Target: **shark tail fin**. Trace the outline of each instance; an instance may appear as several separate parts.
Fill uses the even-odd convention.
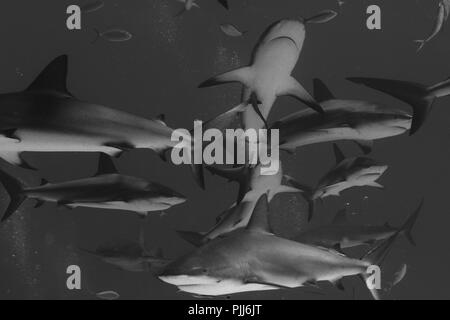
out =
[[[373,89],[383,92],[396,98],[410,105],[414,111],[410,134],[413,135],[420,129],[426,120],[436,97],[435,93],[432,89],[420,84],[403,81],[372,78],[365,78],[353,77],[348,79],[349,81],[366,86]]]
[[[420,52],[424,47],[426,43],[426,40],[415,40],[414,42],[419,45],[418,46],[417,52]]]
[[[286,179],[288,184],[299,190],[303,191],[302,195],[308,203],[309,208],[308,211],[308,221],[311,221],[313,217],[315,210],[315,201],[313,198],[313,189],[310,187],[300,183],[296,180],[293,178],[289,176],[285,176]]]
[[[419,215],[423,207],[424,201],[423,199],[417,209],[413,212],[404,225],[401,229],[400,229],[402,233],[408,240],[413,246],[416,246],[416,242],[412,235],[412,230],[414,227],[417,221]]]
[[[204,234],[203,234],[199,232],[181,231],[177,231],[177,233],[182,239],[196,247],[200,247],[201,246],[205,243]]]
[[[4,222],[14,214],[19,209],[22,204],[26,199],[26,197],[23,193],[25,186],[21,181],[8,173],[2,168],[0,168],[0,181],[5,188],[10,198],[10,202],[0,222]]]
[[[372,249],[368,252],[366,254],[361,260],[367,262],[372,266],[376,266],[381,269],[382,264],[383,264],[385,259],[391,250],[393,246],[398,238],[401,232],[399,231],[389,238],[385,240]],[[380,292],[381,288],[379,286],[378,288],[374,286],[370,283],[372,275],[364,271],[360,276],[368,288],[372,295],[375,300],[381,300]]]

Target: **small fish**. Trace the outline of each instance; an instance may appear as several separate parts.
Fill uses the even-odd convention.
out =
[[[231,24],[222,24],[220,27],[223,33],[231,37],[240,37],[246,34],[246,32],[242,32],[235,26]]]
[[[176,17],[180,16],[189,11],[193,8],[200,8],[200,6],[194,1],[196,0],[176,0],[179,2],[183,3],[184,5],[183,9],[176,15]]]
[[[100,37],[107,41],[114,42],[124,42],[129,40],[134,36],[129,32],[124,30],[118,29],[114,29],[102,32],[101,33],[98,29],[94,29],[95,33],[96,33],[96,37],[92,43],[96,43]]]
[[[105,5],[105,3],[103,1],[99,0],[91,2],[90,2],[82,6],[81,7],[81,11],[86,13],[90,13],[98,10],[104,7]]]
[[[408,268],[406,264],[403,264],[399,271],[396,274],[395,272],[395,277],[393,283],[392,282],[392,287],[394,287],[400,283],[406,276]]]
[[[443,1],[439,3],[439,7],[438,14],[435,25],[433,31],[429,37],[423,40],[415,40],[415,42],[419,44],[419,48],[418,48],[417,52],[421,51],[425,45],[437,36],[441,30],[450,13],[449,8],[450,10],[450,4],[445,5]]]
[[[96,293],[96,297],[103,300],[107,300],[111,301],[113,300],[117,300],[121,297],[120,296],[117,292],[113,291],[106,291],[102,292]]]

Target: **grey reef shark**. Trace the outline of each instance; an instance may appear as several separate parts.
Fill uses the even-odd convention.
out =
[[[305,110],[294,113],[274,123],[270,129],[279,129],[280,139],[280,149],[294,154],[298,147],[320,143],[343,141],[354,141],[362,148],[365,153],[370,153],[373,146],[373,141],[403,134],[411,128],[412,116],[407,112],[383,106],[379,104],[358,100],[340,100],[335,97],[322,81],[315,79],[314,83],[315,99],[321,103],[325,111],[325,115],[319,115],[309,110]]]
[[[419,131],[419,130],[426,121],[436,100],[443,97],[450,95],[450,78],[431,86],[427,86],[419,83],[398,80],[394,80],[375,78],[352,77],[347,80],[382,92],[394,97],[410,105],[413,110],[413,117],[410,134],[412,135]]]
[[[52,202],[71,209],[79,207],[98,208],[104,209],[130,211],[144,217],[153,212],[159,212],[185,202],[186,198],[180,194],[162,185],[139,178],[123,175],[118,173],[110,157],[101,153],[98,171],[94,177],[59,183],[49,183],[44,180],[41,186],[33,187],[28,187],[18,179],[0,168],[0,181],[4,186],[10,197],[10,203],[2,219],[4,222],[19,209],[25,200],[30,199],[36,200],[36,207],[40,207],[46,202]]]
[[[13,164],[27,168],[31,168],[23,159],[21,155],[25,152],[100,152],[116,157],[129,150],[136,149],[152,149],[163,157],[166,152],[177,145],[176,141],[171,140],[173,130],[164,123],[163,117],[153,120],[149,120],[107,107],[92,103],[80,101],[71,94],[67,88],[68,60],[67,55],[62,55],[51,62],[25,91],[4,94],[0,95],[0,142],[2,146],[0,157]],[[195,175],[199,184],[203,187],[201,174],[197,171]],[[192,166],[195,172],[199,167]],[[185,141],[189,141],[190,137],[186,137]]]
[[[305,24],[310,23],[324,23],[335,17],[336,13],[332,11],[326,11],[308,19],[281,20],[273,24],[263,33],[254,50],[251,61],[249,66],[230,71],[212,78],[200,84],[199,88],[210,87],[226,83],[240,83],[244,85],[243,101],[253,107],[246,110],[243,115],[246,128],[257,129],[267,125],[267,118],[278,96],[291,96],[299,100],[320,114],[323,114],[323,109],[311,96],[301,84],[295,79],[291,75],[300,57],[306,35]]]
[[[315,205],[314,204],[316,200],[326,198],[332,196],[340,196],[343,191],[356,187],[372,187],[380,189],[384,189],[383,185],[377,182],[386,171],[388,166],[380,164],[368,157],[358,157],[346,158],[338,146],[335,143],[333,146],[336,159],[336,165],[326,174],[321,178],[315,188],[308,187],[298,182],[292,177],[288,178],[289,183],[293,186],[305,192],[303,194],[310,204],[309,220],[311,220],[313,215]]]
[[[403,226],[397,228],[390,226],[388,222],[383,226],[359,225],[352,224],[348,222],[346,209],[340,210],[336,215],[331,224],[313,228],[300,234],[292,239],[296,241],[307,244],[329,248],[333,248],[340,253],[344,249],[367,245],[372,246],[379,241],[385,240],[397,233],[404,235],[414,247],[416,243],[412,235],[412,230],[415,225],[423,206],[423,199],[418,208],[412,213]]]
[[[225,296],[245,292],[249,292],[317,286],[319,282],[331,282],[339,285],[343,278],[351,276],[359,276],[363,279],[368,279],[368,267],[381,264],[397,238],[398,233],[386,240],[373,249],[360,260],[351,258],[332,250],[300,243],[278,237],[271,232],[268,221],[269,207],[267,195],[263,195],[258,201],[248,226],[244,229],[236,231],[224,237],[218,238],[203,245],[192,252],[176,260],[167,266],[159,276],[162,281],[177,287],[183,292],[201,296]],[[374,298],[380,299],[379,291],[373,288],[371,292]]]
[[[260,175],[261,166],[252,167],[232,168],[228,169],[222,168],[206,167],[209,171],[216,175],[229,179],[229,181],[234,181],[239,182],[240,186],[238,201],[232,205],[229,209],[222,213],[216,220],[217,224],[210,230],[204,233],[184,231],[178,231],[178,233],[183,239],[196,246],[241,228],[245,228],[249,222],[257,202],[261,195],[267,194],[270,202],[276,195],[284,193],[303,193],[304,191],[289,185],[283,185],[283,172],[280,163],[280,168],[276,175]]]
[[[148,251],[145,247],[143,234],[141,231],[139,243],[132,243],[117,241],[100,246],[93,251],[83,249],[79,249],[82,253],[86,253],[94,257],[123,271],[140,273],[141,272],[148,272],[152,274],[157,274],[163,270],[171,261],[165,259],[161,250]]]

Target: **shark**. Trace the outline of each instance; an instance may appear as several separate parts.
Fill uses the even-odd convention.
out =
[[[158,276],[163,282],[175,286],[183,292],[199,296],[223,296],[246,292],[262,291],[315,286],[320,282],[339,283],[344,277],[359,276],[367,281],[369,276],[368,272],[371,266],[381,264],[397,239],[398,233],[386,240],[370,251],[361,259],[355,259],[332,250],[300,243],[278,237],[271,232],[268,221],[269,209],[268,195],[263,195],[258,201],[248,226],[231,234],[211,241],[169,264]],[[377,289],[369,287],[374,298],[379,299],[380,295]]]
[[[119,241],[99,246],[94,251],[83,249],[79,249],[82,253],[86,253],[94,257],[123,271],[139,273],[148,272],[152,274],[158,274],[171,261],[165,259],[161,250],[148,251],[145,247],[144,235],[141,230],[139,243],[131,243]]]
[[[430,86],[408,81],[377,78],[355,77],[351,77],[347,79],[354,83],[361,85],[380,91],[408,104],[413,110],[413,117],[410,129],[410,135],[413,135],[419,131],[426,121],[431,111],[436,100],[450,95],[450,78]]]
[[[229,179],[229,181],[236,181],[240,183],[240,188],[237,202],[219,216],[216,221],[216,225],[210,230],[204,233],[191,232],[187,231],[178,231],[178,234],[184,239],[190,243],[197,246],[238,229],[245,228],[250,220],[253,211],[259,198],[264,194],[267,194],[270,202],[276,195],[284,193],[302,193],[305,191],[289,185],[283,185],[283,172],[281,168],[276,175],[260,175],[261,165],[252,168],[245,166],[241,168],[222,169],[211,167],[206,168],[214,174]]]
[[[23,159],[22,154],[26,152],[98,152],[107,154],[115,157],[120,156],[123,152],[134,149],[150,149],[155,151],[163,157],[166,152],[176,146],[177,142],[171,139],[174,130],[168,127],[163,116],[150,120],[108,107],[93,103],[81,101],[72,95],[67,88],[68,64],[68,55],[61,55],[53,60],[39,75],[25,91],[4,94],[0,94],[0,143],[3,147],[0,151],[0,157],[10,163],[29,169],[33,168]],[[202,186],[201,177],[197,180]],[[199,177],[199,173],[194,176]],[[191,138],[186,137],[187,141]]]
[[[385,240],[397,233],[404,235],[413,246],[417,245],[412,235],[412,231],[423,207],[424,201],[422,201],[418,207],[401,227],[391,227],[388,222],[383,226],[355,225],[349,224],[347,218],[346,209],[340,210],[336,215],[331,224],[318,227],[302,233],[292,239],[296,241],[307,244],[329,248],[333,248],[340,253],[344,249],[366,245],[373,246],[376,242]]]
[[[119,174],[111,158],[101,153],[99,163],[98,170],[94,177],[58,183],[49,183],[45,179],[39,187],[28,187],[21,181],[0,168],[0,181],[10,196],[10,202],[1,221],[5,221],[15,213],[28,198],[36,201],[36,207],[40,207],[46,202],[52,202],[71,209],[79,207],[83,207],[134,212],[143,218],[153,212],[160,212],[185,202],[186,198],[182,195],[165,186],[139,178]]]
[[[362,148],[365,153],[370,153],[373,146],[373,141],[400,135],[406,132],[411,128],[412,116],[405,111],[384,106],[377,103],[358,100],[346,100],[336,99],[327,86],[320,79],[314,79],[314,91],[316,100],[320,102],[325,111],[323,116],[309,110],[303,110],[289,115],[274,123],[270,128],[279,130],[280,140],[280,149],[290,153],[295,153],[297,148],[304,146],[320,143],[343,141],[354,141]]]
[[[332,196],[340,196],[343,191],[356,187],[372,187],[380,189],[385,189],[378,181],[387,170],[388,166],[380,164],[371,158],[359,156],[359,157],[346,158],[340,148],[335,143],[333,146],[336,159],[336,166],[334,167],[320,179],[318,184],[314,189],[301,184],[291,177],[288,182],[293,186],[304,191],[305,197],[309,200],[310,204],[309,220],[312,219],[314,208],[314,202],[319,199],[323,199]]]
[[[241,83],[244,87],[243,97],[242,101],[248,102],[254,109],[248,108],[243,115],[246,128],[257,129],[267,125],[267,118],[278,96],[290,96],[299,100],[320,114],[323,114],[323,109],[297,80],[291,76],[300,56],[305,39],[306,32],[305,23],[321,23],[327,21],[335,16],[335,12],[331,12],[321,13],[308,19],[286,19],[278,21],[270,26],[263,34],[254,49],[250,65],[230,71],[214,77],[200,84],[200,88],[210,87],[226,83]]]

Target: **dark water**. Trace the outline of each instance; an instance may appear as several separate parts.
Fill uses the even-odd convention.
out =
[[[24,89],[51,59],[66,52],[70,57],[69,88],[80,99],[99,103],[149,118],[165,112],[170,127],[191,127],[195,119],[208,119],[239,103],[240,87],[231,85],[209,90],[196,90],[197,84],[214,74],[248,63],[252,48],[262,31],[271,23],[282,18],[310,16],[324,9],[337,9],[337,1],[251,0],[230,0],[232,10],[227,12],[215,1],[197,0],[202,9],[194,9],[180,18],[172,18],[180,9],[179,2],[164,0],[105,0],[106,5],[103,9],[83,16],[83,30],[74,32],[65,29],[66,7],[78,1],[52,0],[17,0],[0,2],[0,18],[2,45],[0,52],[0,86],[2,93]],[[414,137],[403,136],[377,142],[372,157],[391,166],[381,182],[388,188],[384,191],[362,189],[346,192],[342,198],[326,200],[324,206],[319,206],[318,222],[328,221],[337,210],[349,202],[350,211],[356,213],[354,221],[377,224],[388,221],[395,225],[400,225],[424,196],[427,201],[414,233],[419,245],[415,249],[402,239],[390,256],[389,267],[394,269],[404,263],[410,267],[406,279],[391,291],[390,299],[449,299],[450,269],[449,197],[450,129],[450,100],[445,98],[438,101],[425,127]],[[78,254],[76,247],[91,248],[114,239],[137,240],[141,221],[133,215],[90,209],[65,210],[48,204],[39,209],[25,208],[0,230],[0,299],[26,298],[52,299],[94,298],[91,292],[115,290],[125,299],[186,299],[190,297],[148,275],[123,272],[90,257]],[[407,107],[397,101],[376,92],[352,85],[343,79],[348,76],[376,76],[411,80],[430,85],[449,77],[450,30],[449,26],[418,55],[413,40],[423,38],[432,29],[438,1],[421,0],[371,1],[347,0],[338,18],[329,24],[308,26],[305,46],[294,76],[310,90],[313,77],[323,79],[339,97],[372,99],[397,107]],[[161,182],[187,195],[189,202],[173,209],[164,218],[150,217],[145,223],[147,247],[162,247],[167,257],[178,257],[192,248],[175,235],[176,229],[204,231],[210,228],[218,214],[235,200],[236,186],[208,176],[206,193],[198,189],[186,168],[169,166],[149,151],[134,151],[123,156],[117,163],[121,172]],[[95,172],[97,155],[30,155],[25,158],[40,170],[39,174],[51,181],[59,181],[90,176]],[[295,157],[285,157],[285,172],[313,185],[334,162],[330,145],[315,145],[300,149]],[[279,233],[289,236],[305,227],[302,197],[284,195],[275,199],[273,222]],[[329,287],[324,297],[305,294],[302,289],[238,295],[234,298],[259,299],[351,299],[350,288],[346,294]],[[129,42],[111,43],[100,40],[94,45],[89,44],[95,37],[94,29],[122,28],[135,35]],[[78,264],[82,270],[83,288],[82,292],[69,292],[65,286],[67,265]],[[371,32],[365,28],[366,8],[370,3],[382,6],[382,31]],[[297,110],[297,102],[282,97],[276,104],[273,119]],[[221,23],[232,23],[249,32],[244,38],[229,38],[218,29]],[[345,286],[355,286],[358,299],[370,298],[367,291],[357,279],[348,279]],[[32,184],[38,180],[32,174],[15,170]],[[347,154],[356,154],[357,150],[350,144],[344,148]],[[0,194],[6,206],[6,194]]]

